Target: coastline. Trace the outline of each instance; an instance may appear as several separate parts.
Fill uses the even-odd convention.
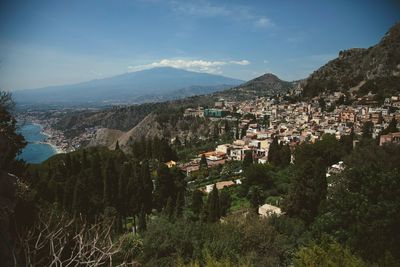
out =
[[[55,154],[66,153],[66,152],[63,148],[59,146],[55,143],[48,140],[51,140],[53,136],[49,131],[45,131],[47,130],[41,125],[37,123],[36,124],[40,125],[41,129],[41,133],[45,135],[46,136],[46,140],[43,143],[48,145],[51,146],[55,153]]]
[[[24,121],[22,125],[29,124],[31,124],[40,127],[40,133],[44,135],[46,139],[39,143],[45,144],[50,146],[56,155],[57,154],[66,153],[66,150],[59,146],[55,143],[50,141],[53,137],[52,133],[48,130],[40,123],[36,121]]]

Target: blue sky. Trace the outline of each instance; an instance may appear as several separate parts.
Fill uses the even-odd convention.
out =
[[[157,66],[172,66],[197,71],[209,72],[246,80],[271,72],[286,80],[293,80],[307,77],[310,73],[331,59],[335,58],[340,50],[355,47],[367,47],[376,44],[393,23],[400,21],[400,1],[377,1],[318,0],[258,1],[240,0],[220,1],[202,0],[198,1],[150,0],[77,0],[60,1],[48,0],[36,1],[2,0],[0,4],[0,88],[8,90],[32,88],[85,81]]]

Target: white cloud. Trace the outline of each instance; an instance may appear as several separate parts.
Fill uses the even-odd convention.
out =
[[[275,26],[271,19],[261,15],[252,7],[244,5],[231,4],[227,5],[223,5],[212,3],[206,0],[201,0],[197,1],[170,1],[169,3],[173,11],[179,13],[183,15],[187,15],[199,17],[224,17],[232,20],[249,23],[254,26],[258,28],[271,28]]]
[[[188,15],[201,16],[206,16],[210,17],[219,16],[227,16],[232,15],[232,11],[228,8],[224,6],[215,5],[210,3],[206,1],[191,2],[187,1],[181,1],[183,2],[177,1],[171,1],[172,6],[174,11]]]
[[[231,61],[228,63],[240,65],[244,66],[245,65],[249,65],[250,63],[250,61],[246,60],[243,60],[239,61]]]
[[[260,17],[260,18],[256,20],[255,25],[258,27],[265,28],[269,28],[274,26],[274,25],[269,18],[264,17]]]
[[[147,69],[157,67],[171,67],[193,71],[201,72],[214,73],[222,73],[222,67],[229,65],[238,65],[242,66],[249,65],[250,61],[246,60],[232,61],[218,61],[196,60],[174,59],[162,59],[162,60],[148,64],[135,66],[129,66],[128,69],[129,72]]]

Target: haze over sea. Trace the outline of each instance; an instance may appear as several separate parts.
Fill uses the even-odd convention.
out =
[[[44,143],[46,141],[47,137],[43,132],[42,126],[38,124],[28,123],[23,125],[22,125],[19,131],[24,137],[28,143],[26,147],[22,151],[22,152],[18,157],[18,159],[22,159],[29,163],[40,163],[46,160],[53,155],[56,154],[56,149],[51,146],[51,145]]]

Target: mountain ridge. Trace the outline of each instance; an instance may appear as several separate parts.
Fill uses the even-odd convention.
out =
[[[312,73],[304,82],[302,88],[304,97],[312,97],[324,92],[342,91],[346,92],[350,89],[368,81],[383,78],[400,77],[400,23],[398,23],[390,28],[378,43],[368,48],[352,48],[340,51],[337,58],[330,61]]]
[[[185,88],[189,88],[195,86],[198,88],[204,88],[205,92],[224,89],[235,86],[244,82],[240,80],[219,75],[189,71],[170,67],[159,67],[150,69],[118,75],[101,79],[97,79],[80,83],[39,88],[14,91],[14,96],[17,102],[58,102],[62,103],[69,102],[81,103],[88,102],[106,102],[129,103],[148,102],[172,99],[176,97],[183,97],[175,92]],[[197,93],[203,93],[199,89]],[[152,101],[145,101],[148,99]]]

